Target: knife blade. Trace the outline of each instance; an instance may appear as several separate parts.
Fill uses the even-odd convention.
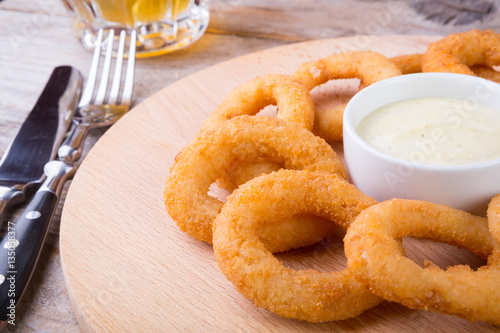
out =
[[[70,66],[59,66],[54,69],[35,105],[22,125],[14,139],[0,160],[0,222],[4,219],[7,208],[23,201],[28,190],[35,188],[41,184],[45,177],[43,170],[45,164],[55,158],[58,149],[71,123],[72,116],[76,109],[82,92],[83,77],[78,70]]]

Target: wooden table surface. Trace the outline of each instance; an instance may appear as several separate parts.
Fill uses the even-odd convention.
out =
[[[466,31],[474,28],[489,29],[500,32],[500,5],[494,1],[425,1],[407,0],[403,1],[323,0],[212,0],[210,4],[211,16],[207,32],[199,41],[184,50],[155,58],[137,59],[136,76],[133,103],[137,104],[164,87],[201,69],[238,56],[264,49],[307,40],[359,35],[444,35],[454,32]],[[0,0],[0,153],[4,152],[38,97],[53,68],[59,65],[72,65],[84,73],[88,72],[91,56],[71,34],[71,20],[59,0]],[[33,332],[80,332],[67,292],[61,268],[58,235],[61,211],[64,204],[63,196],[32,282],[16,312],[16,325],[7,327],[6,331]],[[96,130],[88,139],[86,151],[98,140],[103,131]],[[22,204],[9,212],[8,219],[15,220],[22,209]]]

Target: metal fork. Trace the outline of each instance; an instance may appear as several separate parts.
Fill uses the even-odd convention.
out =
[[[72,178],[76,172],[79,165],[83,144],[87,134],[93,128],[110,125],[119,119],[129,110],[133,84],[133,77],[135,57],[135,44],[136,36],[133,30],[130,39],[130,49],[128,54],[127,71],[123,86],[121,100],[118,99],[121,83],[121,76],[124,54],[124,48],[126,35],[125,31],[121,31],[117,54],[115,70],[109,95],[106,99],[113,47],[114,32],[110,32],[107,41],[107,46],[101,80],[95,98],[93,98],[98,69],[103,32],[99,31],[88,80],[69,135],[58,150],[58,158],[47,163],[44,169],[46,179],[24,211],[16,222],[8,222],[7,233],[0,243],[0,329],[10,321],[17,305],[30,281],[38,260],[65,182]]]
[[[135,60],[136,31],[132,30],[130,38],[130,44],[125,78],[121,97],[118,101],[120,89],[122,68],[123,64],[126,35],[125,29],[121,31],[117,53],[115,66],[111,89],[106,99],[108,85],[110,73],[115,30],[110,29],[107,39],[106,51],[99,86],[94,98],[95,88],[97,81],[97,77],[101,55],[101,51],[103,36],[103,30],[99,29],[89,75],[77,110],[73,119],[73,129],[61,146],[58,153],[59,157],[68,162],[76,162],[81,156],[83,146],[87,133],[92,129],[111,125],[124,115],[129,110],[132,96],[134,76]]]

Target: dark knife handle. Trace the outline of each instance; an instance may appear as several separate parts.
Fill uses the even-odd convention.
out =
[[[58,202],[58,198],[56,194],[50,191],[38,191],[32,200],[16,223],[8,222],[7,230],[6,234],[0,243],[0,281],[4,281],[0,284],[0,320],[5,321],[11,319],[15,319],[16,306],[31,278],[33,272],[38,260],[53,217],[54,212]]]
[[[27,206],[19,219],[14,223],[8,221],[7,231],[0,244],[0,321],[9,321],[15,318],[16,306],[21,299],[35,269],[57,205],[64,183],[75,175],[77,166],[56,160],[46,163],[45,168],[46,179]]]

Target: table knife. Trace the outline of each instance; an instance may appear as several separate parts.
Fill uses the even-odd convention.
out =
[[[83,78],[78,70],[70,66],[59,66],[54,69],[43,91],[9,147],[4,154],[0,162],[0,222],[4,219],[7,208],[24,201],[27,191],[32,190],[41,184],[45,177],[43,170],[45,164],[55,158],[58,149],[71,123],[72,116],[76,109],[81,95]]]
[[[65,182],[73,177],[78,167],[76,164],[64,162],[56,159],[46,163],[45,170],[46,178],[15,223],[7,221],[6,232],[0,243],[0,331],[8,324],[15,325],[17,307],[31,279],[45,241],[51,221],[59,200]]]

